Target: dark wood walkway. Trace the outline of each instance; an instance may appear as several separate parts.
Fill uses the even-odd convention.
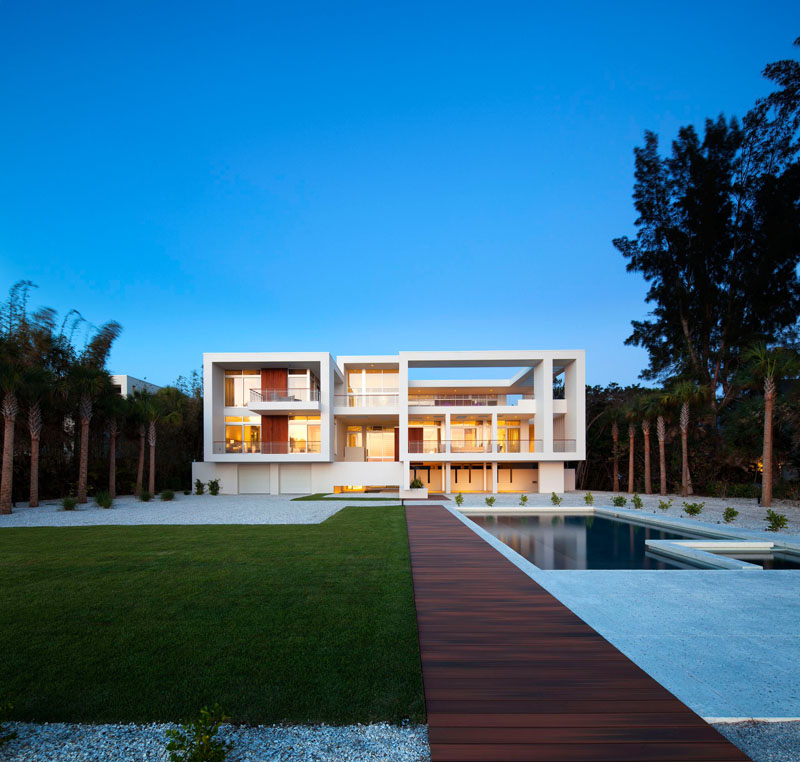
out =
[[[406,510],[432,762],[480,762],[563,761],[631,762],[640,760],[741,762],[750,759],[546,591],[441,506],[408,506]]]

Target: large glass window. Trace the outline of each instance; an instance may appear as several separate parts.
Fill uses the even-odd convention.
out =
[[[434,453],[445,452],[442,441],[443,437],[443,422],[436,420],[414,419],[409,419],[409,428],[408,443],[409,453]]]
[[[257,369],[253,370],[225,369],[225,407],[247,407],[250,402],[250,394],[251,390],[260,388],[260,371]]]
[[[498,419],[498,452],[516,453],[520,452],[520,421],[512,419]]]
[[[256,453],[260,452],[261,433],[260,416],[247,416],[241,417],[225,416],[225,453]]]
[[[320,416],[291,416],[288,423],[289,445],[289,453],[319,453],[321,449],[321,439]]]
[[[394,460],[394,439],[395,435],[393,426],[367,426],[366,437],[367,461],[390,461]]]
[[[399,381],[399,371],[390,369],[355,369],[347,371],[348,406],[369,406],[392,405],[397,404],[397,397]]]
[[[465,419],[457,420],[453,419],[451,423],[451,452],[486,452],[490,450],[491,430],[491,423],[485,420],[473,419]]]
[[[362,437],[362,426],[358,425],[351,425],[347,427],[347,447],[354,447],[361,448],[363,440]]]

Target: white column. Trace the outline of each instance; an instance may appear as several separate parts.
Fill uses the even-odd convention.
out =
[[[490,452],[494,453],[498,452],[498,447],[497,443],[498,439],[497,432],[497,413],[492,411],[491,416],[491,439]]]
[[[445,438],[445,453],[451,453],[451,413],[447,412],[445,414],[445,432],[444,430]]]
[[[451,464],[448,462],[444,464],[444,478],[445,476],[444,485],[444,490],[447,495],[452,491],[451,488]]]
[[[408,451],[408,360],[401,355],[399,359],[399,374],[398,378],[399,394],[398,398],[399,406],[399,443],[400,451],[398,458],[403,465],[403,473],[400,486],[401,489],[409,489],[410,483],[410,459]]]
[[[552,356],[546,356],[534,367],[534,390],[536,402],[535,433],[535,439],[543,440],[542,456],[553,455],[553,396],[552,392],[553,378],[553,365]]]
[[[491,473],[492,485],[492,493],[497,495],[498,489],[498,465],[496,461],[491,463],[492,469]]]

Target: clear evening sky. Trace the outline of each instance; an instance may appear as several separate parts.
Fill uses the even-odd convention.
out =
[[[795,2],[552,3],[520,2],[322,3],[282,2],[7,2],[0,2],[0,290],[25,277],[40,285],[32,304],[79,310],[94,324],[116,318],[125,328],[111,358],[110,368],[164,384],[201,366],[202,351],[329,351],[335,354],[392,353],[404,349],[586,348],[589,383],[634,382],[646,361],[643,351],[623,346],[632,319],[646,314],[644,281],[627,272],[610,239],[633,232],[633,151],[646,128],[656,130],[667,146],[679,126],[721,113],[742,115],[769,87],[759,74],[765,63],[794,55],[792,40],[800,34],[800,6]]]

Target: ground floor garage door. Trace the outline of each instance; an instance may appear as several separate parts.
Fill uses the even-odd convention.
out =
[[[239,494],[269,494],[270,490],[270,464],[254,464],[252,465],[240,465],[238,474],[239,490]]]

